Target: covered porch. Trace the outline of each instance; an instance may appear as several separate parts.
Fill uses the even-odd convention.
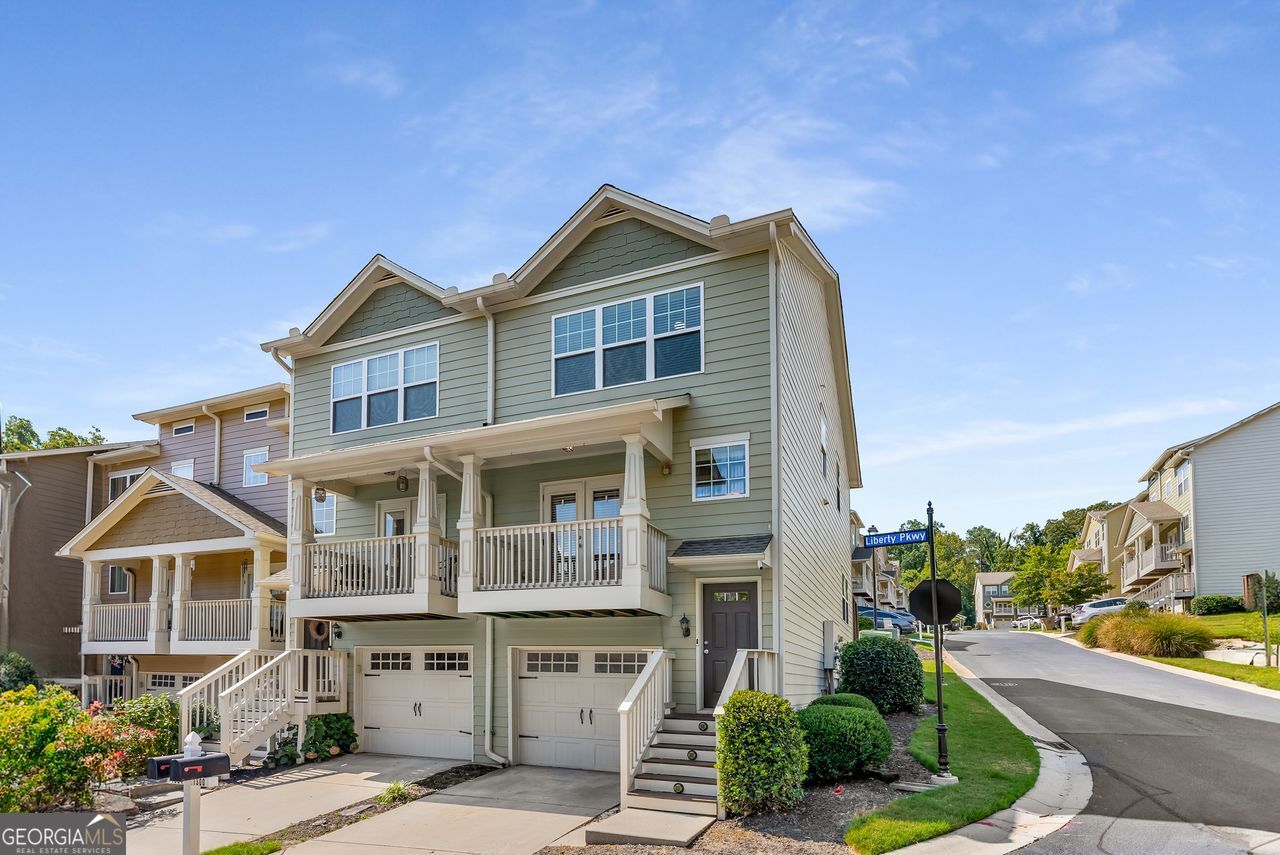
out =
[[[1122,585],[1127,593],[1137,592],[1166,574],[1182,571],[1184,546],[1181,533],[1181,512],[1162,501],[1152,502],[1133,502],[1126,514]]]

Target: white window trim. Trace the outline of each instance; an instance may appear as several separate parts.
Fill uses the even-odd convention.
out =
[[[141,476],[145,471],[144,467],[134,468],[134,469],[118,471],[108,473],[107,488],[107,498],[108,502],[115,501],[110,496],[110,486],[111,480],[119,478],[136,478]],[[131,484],[126,484],[125,489],[126,491]]]
[[[270,420],[270,405],[265,403],[246,407],[243,409],[243,421],[246,422]],[[253,416],[257,413],[262,413],[262,416]]]
[[[195,458],[189,458],[187,459],[172,461],[170,465],[170,474],[178,475],[172,470],[178,467],[190,466],[192,475],[188,476],[177,475],[180,477],[188,477],[194,480]]]
[[[390,427],[394,425],[436,419],[440,414],[443,383],[442,379],[441,350],[437,340],[395,350],[387,351],[331,365],[328,380],[330,393],[328,419],[329,432],[331,436],[356,433],[357,431]],[[395,422],[372,426],[367,425],[368,361],[392,355],[398,356],[397,385],[376,390],[374,394],[397,391],[397,418]],[[436,348],[436,379],[404,384],[404,356],[406,352],[430,347]],[[436,410],[435,415],[404,419],[404,390],[406,385],[414,387],[432,382],[436,383]],[[361,390],[358,394],[335,398],[333,394],[333,372],[337,369],[357,364],[361,366]],[[337,402],[359,399],[361,403],[360,416],[360,427],[342,431],[334,431],[333,407]]]
[[[125,567],[118,565],[108,565],[107,570],[107,594],[112,596],[129,594],[132,586],[132,575]],[[123,590],[116,590],[111,587],[112,576],[111,569],[113,566],[117,568],[120,572],[121,577],[125,580],[125,586]]]
[[[691,376],[704,373],[706,368],[705,354],[707,322],[704,282],[698,281],[649,293],[618,298],[556,314],[550,320],[551,363],[550,374],[552,397],[559,398],[610,390],[679,377]],[[695,287],[699,290],[700,326],[659,334],[654,333],[653,300],[658,296],[687,290]],[[655,341],[695,331],[700,331],[700,368],[696,371],[655,377]],[[645,304],[646,335],[606,346],[603,342],[603,307],[643,300]],[[604,385],[604,350],[639,342],[645,342],[645,379],[608,386]],[[555,353],[555,323],[558,318],[591,312],[595,322],[595,343],[593,347],[560,353]],[[556,393],[556,363],[559,359],[594,352],[595,382],[592,388],[572,392]]]
[[[248,461],[249,456],[261,454],[266,455],[265,459],[257,462],[265,462],[269,459],[269,447],[258,447],[260,448],[249,449],[244,451],[242,457],[242,487],[265,486],[269,481],[269,476],[264,473],[258,473],[252,470]],[[262,481],[250,483],[249,478],[252,477],[261,477]]]
[[[722,501],[750,498],[751,464],[750,433],[735,434],[691,439],[690,443],[691,500],[699,503],[703,502]],[[746,491],[742,493],[719,496],[697,497],[697,473],[696,452],[703,449],[734,444],[744,444],[745,482]]]
[[[175,437],[193,435],[195,431],[195,420],[190,420],[185,422],[173,424],[171,428],[171,435]],[[178,433],[181,429],[182,433]],[[190,428],[190,430],[185,429]]]
[[[333,505],[333,531],[322,533],[318,531],[314,531],[315,538],[325,538],[332,537],[336,534],[337,524],[337,511],[336,494],[330,492],[326,498],[326,502],[332,501]],[[317,504],[312,496],[312,510],[313,530],[314,528],[315,514]]]

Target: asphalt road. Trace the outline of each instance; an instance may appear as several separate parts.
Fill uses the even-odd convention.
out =
[[[1023,853],[1227,853],[1280,851],[1280,701],[1135,664],[1085,650],[1036,633],[968,632],[948,638],[946,648],[988,685],[1085,755],[1093,777],[1093,795],[1085,811],[1061,830],[1018,852]]]

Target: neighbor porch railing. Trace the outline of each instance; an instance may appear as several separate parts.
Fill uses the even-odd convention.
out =
[[[651,651],[645,667],[618,708],[621,740],[620,748],[621,800],[625,808],[629,790],[647,749],[673,702],[671,658],[662,650]]]
[[[388,537],[364,538],[307,544],[304,549],[304,598],[407,594],[413,592],[416,554],[416,536],[411,534]]]
[[[269,604],[269,641],[282,643],[286,641],[286,602],[273,600]]]
[[[476,531],[475,590],[545,589],[590,586],[620,585],[622,581],[622,518],[604,519],[480,529]]]
[[[183,604],[183,622],[182,635],[184,641],[249,641],[251,636],[253,600],[247,599],[186,600]]]
[[[1184,572],[1166,575],[1138,591],[1131,599],[1144,602],[1153,607],[1160,606],[1179,598],[1191,597],[1195,594],[1194,573]]]
[[[119,700],[128,700],[130,696],[130,678],[125,675],[97,675],[85,677],[84,688],[84,703],[86,707],[95,702],[99,702],[107,707],[111,707]]]
[[[147,602],[118,604],[99,604],[92,606],[92,641],[146,641],[149,633],[151,604]]]

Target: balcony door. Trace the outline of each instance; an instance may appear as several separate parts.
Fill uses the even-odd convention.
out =
[[[561,524],[583,523],[559,527],[550,532],[547,543],[547,560],[551,563],[552,575],[556,585],[620,583],[620,529],[616,526],[591,525],[592,521],[620,518],[622,474],[588,479],[545,483],[541,487],[541,522]]]
[[[413,545],[402,542],[384,543],[377,548],[380,567],[368,568],[383,590],[389,592],[406,592],[412,589],[411,557]],[[406,499],[379,501],[376,506],[376,535],[381,538],[392,538],[412,533],[412,526],[416,511],[417,499]]]

